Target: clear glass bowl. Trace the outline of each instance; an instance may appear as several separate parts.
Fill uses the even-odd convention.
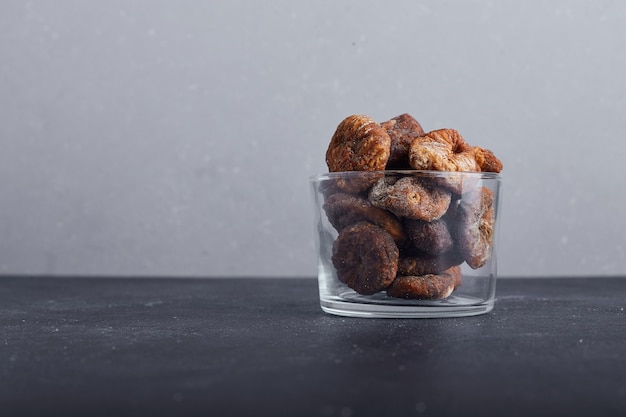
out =
[[[330,314],[357,317],[404,318],[453,317],[477,315],[491,311],[494,306],[497,271],[496,266],[496,244],[501,177],[494,173],[419,171],[356,171],[321,174],[310,178],[314,206],[319,288],[321,308]]]

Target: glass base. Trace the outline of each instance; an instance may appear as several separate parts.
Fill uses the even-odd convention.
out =
[[[374,318],[435,318],[464,317],[484,314],[494,310],[494,300],[486,301],[481,299],[463,296],[452,296],[445,300],[432,301],[400,300],[389,303],[388,298],[384,304],[381,300],[377,302],[368,297],[368,302],[359,302],[359,296],[348,300],[338,297],[327,297],[321,296],[320,303],[322,310],[330,314],[349,317]]]

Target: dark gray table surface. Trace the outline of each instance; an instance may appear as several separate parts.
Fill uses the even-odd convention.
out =
[[[495,311],[476,317],[437,319],[353,319],[328,315],[320,310],[316,279],[242,279],[26,277],[0,276],[0,415],[109,416],[151,415],[252,416],[588,416],[626,416],[626,278],[499,279]]]

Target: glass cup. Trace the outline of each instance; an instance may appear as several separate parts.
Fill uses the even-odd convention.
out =
[[[319,289],[321,307],[325,312],[343,316],[393,318],[461,317],[487,313],[494,308],[496,280],[496,237],[501,179],[497,173],[421,171],[407,171],[341,172],[320,174],[310,178],[314,207]]]

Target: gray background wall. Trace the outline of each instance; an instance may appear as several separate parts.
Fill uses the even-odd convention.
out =
[[[4,1],[0,4],[0,273],[222,276],[312,276],[316,273],[308,176],[326,170],[323,153],[338,122],[351,113],[366,113],[381,121],[408,111],[428,130],[445,127],[457,128],[470,143],[492,149],[505,162],[499,267],[502,276],[614,275],[626,273],[624,166],[626,121],[626,1],[321,1],[309,2],[106,0]]]

